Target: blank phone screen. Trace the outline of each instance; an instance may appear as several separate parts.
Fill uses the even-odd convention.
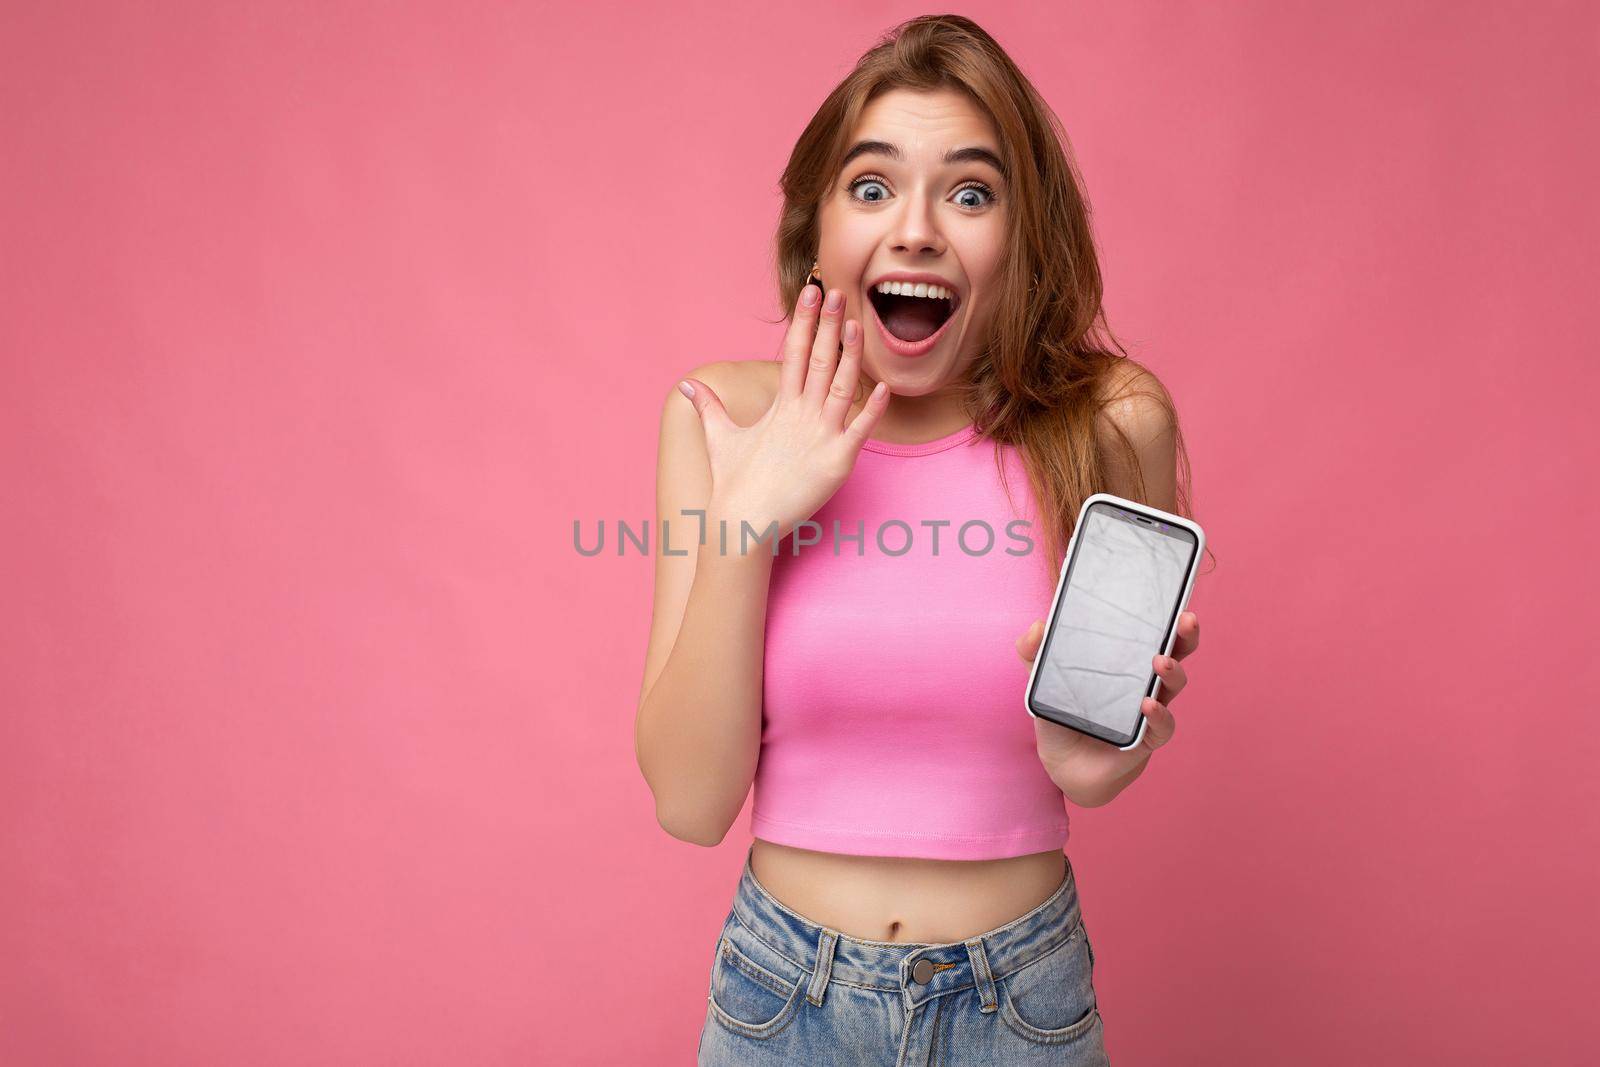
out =
[[[1196,548],[1195,537],[1185,529],[1134,515],[1116,507],[1094,504],[1087,511],[1046,644],[1033,691],[1033,708],[1097,724],[1116,734],[1131,737],[1137,729],[1141,703],[1153,679],[1152,657],[1161,650],[1180,603]]]

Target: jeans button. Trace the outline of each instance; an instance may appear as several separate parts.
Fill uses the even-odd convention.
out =
[[[935,971],[933,962],[926,958],[921,958],[913,966],[911,972],[912,979],[919,984],[925,984],[930,981]]]

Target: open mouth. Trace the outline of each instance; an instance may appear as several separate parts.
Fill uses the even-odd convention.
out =
[[[925,341],[937,333],[952,316],[959,301],[959,296],[952,292],[944,296],[912,296],[912,286],[891,286],[902,289],[900,293],[886,292],[876,286],[869,290],[868,297],[883,327],[898,340],[913,344]]]

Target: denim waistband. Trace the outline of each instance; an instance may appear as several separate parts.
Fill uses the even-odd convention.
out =
[[[746,856],[732,908],[734,918],[753,935],[810,972],[807,999],[820,1006],[829,981],[888,992],[901,991],[908,1008],[938,996],[977,986],[981,1011],[990,1012],[998,1007],[993,983],[1050,952],[1073,935],[1081,918],[1072,865],[1066,856],[1064,876],[1050,897],[1023,915],[1003,925],[954,943],[885,942],[852,937],[807,919],[778,902],[756,879],[751,865],[752,845]]]

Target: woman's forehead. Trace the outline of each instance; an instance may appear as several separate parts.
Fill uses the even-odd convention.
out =
[[[902,159],[925,155],[939,157],[952,148],[975,146],[988,148],[998,154],[999,147],[987,116],[965,95],[948,90],[921,92],[895,90],[872,101],[864,110],[849,142],[851,147],[866,142],[880,142],[898,150]]]
[[[988,117],[966,94],[947,89],[920,91],[896,89],[875,98],[864,107],[857,124],[858,132],[875,125],[890,127],[925,127],[978,126],[988,129]]]

